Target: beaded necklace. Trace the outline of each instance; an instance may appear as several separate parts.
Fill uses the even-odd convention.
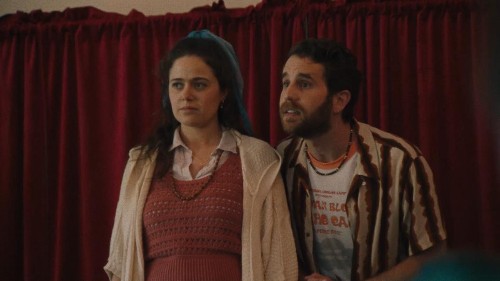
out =
[[[323,176],[327,176],[332,175],[338,172],[345,162],[348,157],[348,154],[352,144],[353,130],[351,126],[348,144],[344,155],[341,162],[338,167],[331,171],[326,173],[324,173],[320,171],[315,167],[311,161],[308,151],[308,147],[306,143],[305,147],[305,152],[307,160],[310,165],[316,173],[317,174]]]
[[[217,155],[216,161],[213,169],[207,180],[201,185],[197,191],[190,195],[185,195],[181,193],[178,189],[176,185],[176,181],[173,176],[173,173],[172,176],[172,184],[168,186],[170,186],[173,193],[177,198],[183,201],[189,201],[194,199],[200,195],[201,193],[208,185],[212,180],[216,172],[222,153],[220,151]]]

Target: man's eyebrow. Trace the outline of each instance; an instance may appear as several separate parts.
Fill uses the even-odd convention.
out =
[[[299,73],[297,76],[297,78],[308,79],[313,80],[312,74],[311,76],[309,73]],[[282,76],[283,79],[285,77],[289,75],[288,74],[287,72],[283,72],[281,76]]]
[[[313,78],[311,74],[307,73],[300,73],[296,76],[299,78],[303,78],[313,80]]]

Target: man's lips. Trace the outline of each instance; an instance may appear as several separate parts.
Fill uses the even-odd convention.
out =
[[[284,115],[299,115],[301,114],[301,110],[299,108],[290,106],[286,106],[281,108],[281,113]]]
[[[299,119],[301,115],[301,111],[300,110],[295,108],[288,107],[283,109],[282,108],[281,113],[282,121],[287,123],[292,122],[290,123],[294,123],[299,120]]]
[[[285,114],[300,114],[300,111],[296,109],[285,109],[287,110],[283,110],[282,113]]]

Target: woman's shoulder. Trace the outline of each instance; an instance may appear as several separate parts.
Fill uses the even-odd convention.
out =
[[[144,164],[151,162],[155,162],[157,152],[156,150],[151,152],[152,153],[148,153],[146,148],[143,146],[137,146],[130,149],[128,154],[129,156],[129,162],[140,162]]]
[[[243,135],[237,132],[235,132],[235,136],[237,140],[237,143],[241,150],[242,149],[246,149],[251,151],[269,153],[275,152],[275,149],[267,142],[263,140],[251,136]]]
[[[139,158],[142,153],[143,149],[142,146],[136,146],[130,149],[128,155],[129,153],[129,158],[132,159],[137,160],[137,158]]]
[[[262,166],[266,166],[276,162],[280,163],[281,158],[276,150],[268,143],[260,139],[253,137],[244,135],[240,135],[238,142],[237,140],[239,150],[244,162],[247,162],[252,165]]]

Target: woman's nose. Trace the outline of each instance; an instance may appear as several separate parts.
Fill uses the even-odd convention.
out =
[[[183,98],[183,99],[188,100],[192,100],[194,97],[193,93],[193,89],[188,85],[187,85],[182,89],[181,94]]]

